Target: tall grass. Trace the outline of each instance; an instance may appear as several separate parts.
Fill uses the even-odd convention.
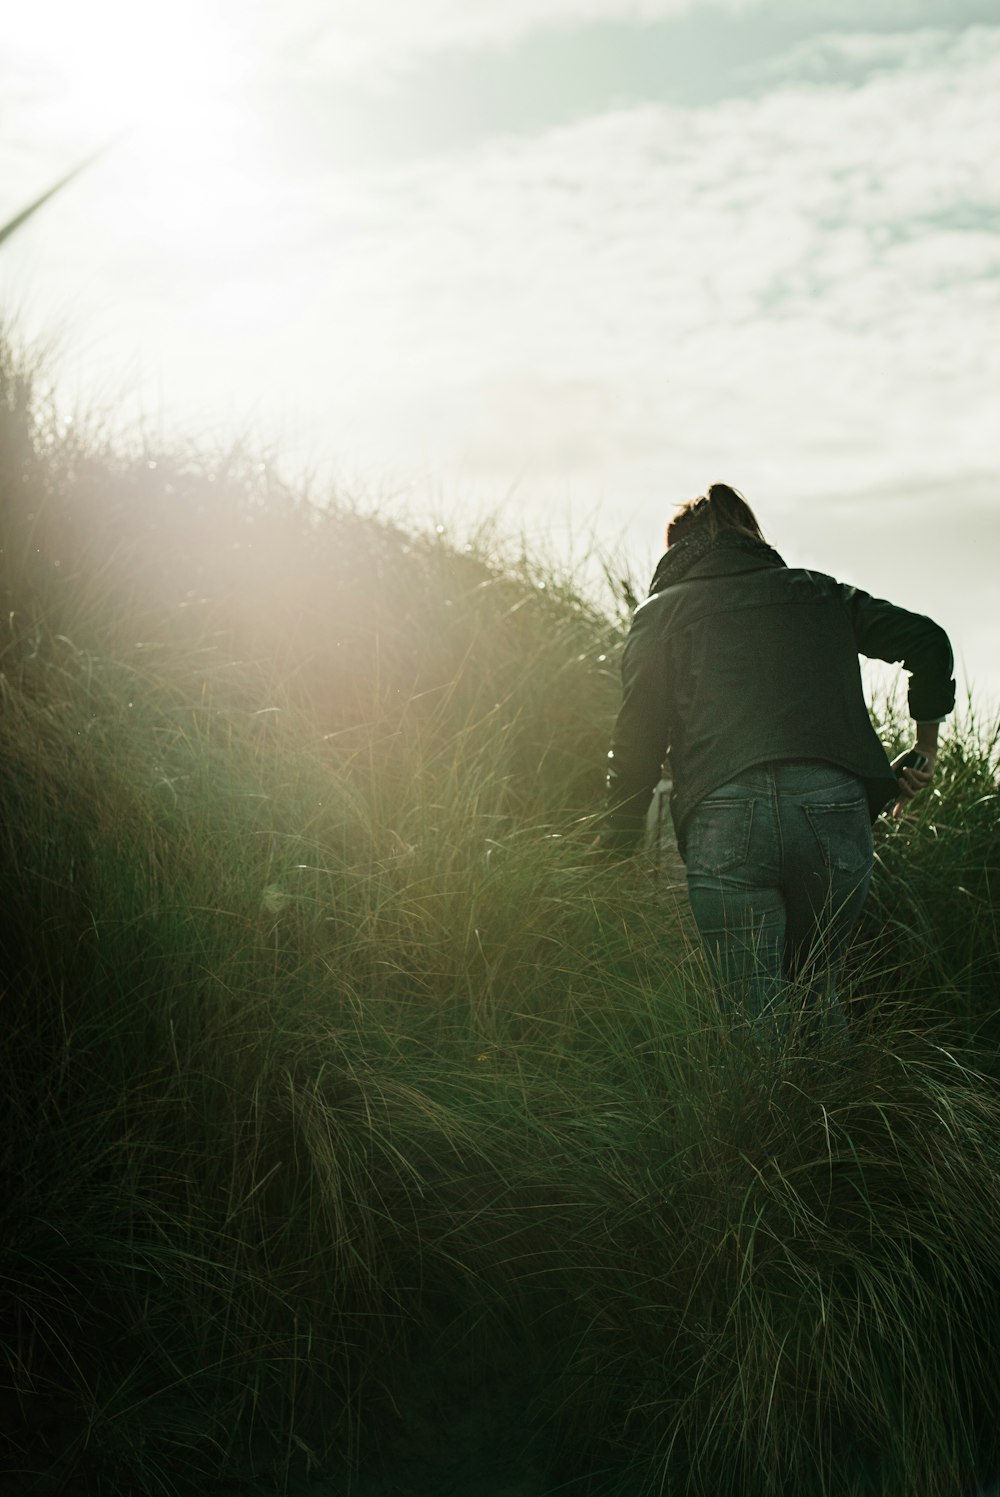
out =
[[[380,1463],[395,1491],[472,1491],[487,1467],[538,1492],[952,1495],[995,1466],[1000,1180],[996,1042],[997,737],[968,716],[942,755],[939,796],[900,827],[880,827],[876,888],[851,972],[852,1043],[846,1055],[815,1047],[735,1065],[677,889],[656,884],[648,862],[595,867],[586,855],[616,697],[620,621],[554,564],[484,539],[461,548],[333,499],[321,509],[249,456],[114,449],[84,423],[61,427],[26,359],[0,354],[3,850],[4,1161],[0,1424],[11,1491],[177,1494],[331,1474],[344,1492]]]

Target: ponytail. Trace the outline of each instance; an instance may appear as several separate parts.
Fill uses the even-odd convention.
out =
[[[739,492],[727,484],[717,482],[710,485],[705,494],[683,504],[668,524],[666,536],[668,549],[676,541],[703,534],[709,545],[714,544],[722,533],[731,531],[763,544],[764,538],[753,511]]]

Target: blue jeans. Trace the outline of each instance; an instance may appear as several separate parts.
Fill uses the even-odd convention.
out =
[[[783,1039],[797,1010],[846,1034],[846,1022],[835,991],[835,974],[867,896],[874,859],[867,793],[859,779],[823,760],[760,764],[706,795],[687,821],[687,877],[689,897],[723,1007],[734,1026],[766,1046]]]

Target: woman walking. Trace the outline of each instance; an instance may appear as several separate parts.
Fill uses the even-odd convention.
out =
[[[609,755],[607,814],[600,842],[609,852],[630,853],[640,841],[650,800],[668,754],[673,785],[671,812],[687,875],[689,898],[716,984],[732,1020],[766,1044],[785,1029],[788,983],[801,982],[807,1003],[836,1005],[832,979],[867,896],[873,861],[871,824],[893,802],[895,814],[932,781],[940,723],[954,706],[953,656],[948,637],[936,623],[820,573],[791,567],[766,543],[749,505],[731,486],[718,483],[678,510],[667,528],[667,550],[656,569],[647,599],[634,615],[622,662],[623,697]],[[908,706],[916,723],[914,765],[894,771],[868,717],[858,654],[901,663],[910,674]]]

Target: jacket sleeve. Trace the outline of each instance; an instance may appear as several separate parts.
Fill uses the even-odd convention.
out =
[[[941,720],[953,710],[955,703],[954,659],[951,644],[945,631],[929,617],[913,613],[855,588],[841,585],[842,597],[849,611],[858,652],[891,663],[901,663],[909,674],[908,703],[910,714],[917,721]]]
[[[602,844],[610,848],[629,852],[641,838],[652,795],[659,778],[670,740],[670,691],[666,655],[659,628],[658,610],[646,604],[637,609],[623,653],[622,666],[623,698],[612,735],[607,774],[607,816],[601,836]]]

